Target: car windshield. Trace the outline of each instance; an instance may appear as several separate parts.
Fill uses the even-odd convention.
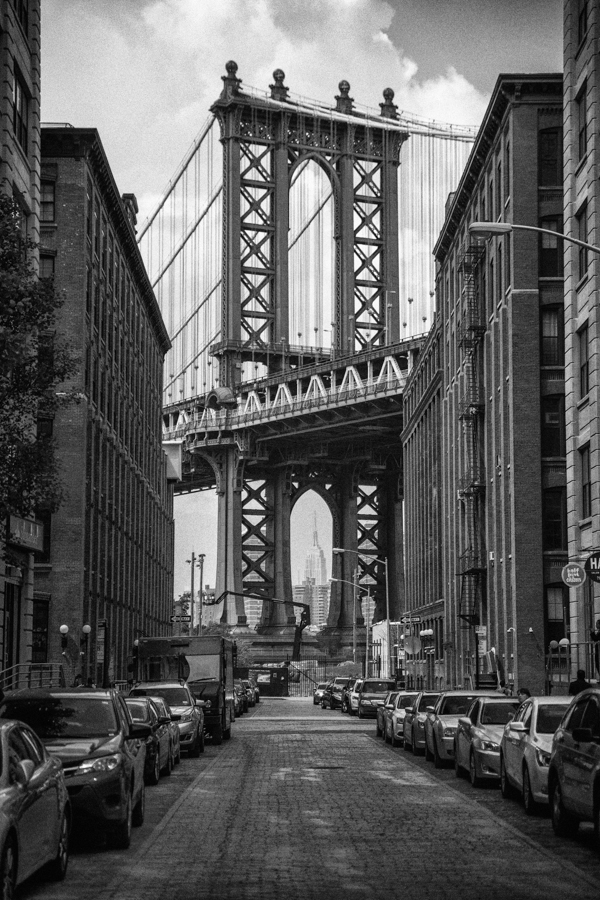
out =
[[[316,689],[318,690],[322,690],[326,688],[326,683],[321,683],[319,684],[318,684]]]
[[[190,700],[186,689],[182,687],[153,687],[151,688],[134,688],[130,693],[130,697],[143,696],[152,696],[156,695],[165,699],[169,706],[191,706]]]
[[[146,703],[142,700],[138,700],[127,698],[126,703],[133,721],[141,723],[148,722],[150,718],[148,707]]]
[[[538,706],[536,730],[540,734],[554,734],[558,727],[566,711],[566,707],[547,704]]]
[[[505,725],[514,718],[516,710],[520,704],[519,699],[513,702],[508,703],[506,702],[499,703],[494,702],[486,703],[483,707],[481,715],[481,725]]]
[[[0,709],[0,717],[22,720],[31,727],[41,739],[65,738],[67,739],[104,737],[115,735],[118,729],[112,701],[104,697],[93,697],[62,695],[31,699],[7,699]]]
[[[395,686],[394,682],[388,681],[371,680],[363,682],[362,689],[363,693],[386,693],[393,690]]]
[[[423,712],[429,707],[433,707],[438,700],[439,694],[432,695],[423,695],[419,703],[418,710],[419,712]]]
[[[461,695],[459,696],[447,696],[442,700],[438,714],[441,715],[464,715],[474,698],[474,696],[468,695]]]

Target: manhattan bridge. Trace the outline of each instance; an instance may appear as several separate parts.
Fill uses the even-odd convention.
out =
[[[306,491],[316,491],[331,512],[334,546],[350,551],[335,556],[327,628],[347,642],[355,623],[354,580],[375,599],[375,621],[403,611],[402,400],[405,381],[434,318],[433,244],[442,224],[447,196],[457,185],[475,138],[474,129],[433,122],[398,111],[391,88],[384,89],[379,113],[356,105],[344,80],[332,106],[291,94],[282,71],[276,69],[268,93],[246,86],[237,75],[237,64],[230,61],[210,117],[137,237],[173,344],[165,363],[164,440],[182,443],[183,475],[176,492],[216,490],[218,497],[216,619],[245,628],[244,594],[262,599],[261,633],[287,637],[295,631],[290,554],[290,519],[295,504]]]

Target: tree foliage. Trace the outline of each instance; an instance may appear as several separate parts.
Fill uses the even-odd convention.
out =
[[[4,524],[9,513],[25,517],[33,515],[36,508],[44,506],[52,511],[57,509],[64,494],[52,439],[41,437],[37,424],[39,417],[51,419],[59,406],[78,396],[67,390],[57,392],[57,388],[75,373],[77,366],[75,355],[63,339],[56,334],[57,313],[63,302],[55,290],[53,279],[39,279],[33,264],[35,245],[21,233],[19,209],[10,196],[0,193],[0,524]]]

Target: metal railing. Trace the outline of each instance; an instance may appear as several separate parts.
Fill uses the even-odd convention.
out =
[[[587,680],[600,678],[596,667],[594,642],[590,641],[582,642],[569,642],[566,638],[564,643],[556,642],[556,647],[551,646],[546,657],[546,677],[547,693],[564,694],[568,693],[569,685],[576,677],[577,670],[584,670]]]
[[[0,672],[0,689],[5,690],[24,688],[61,687],[66,686],[63,668],[61,664],[39,663],[28,663],[15,665]]]

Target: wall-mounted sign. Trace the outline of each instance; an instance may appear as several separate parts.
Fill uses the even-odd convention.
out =
[[[583,584],[586,579],[586,570],[580,565],[576,563],[569,563],[563,567],[561,574],[562,579],[565,585],[569,587],[577,587]]]
[[[43,550],[43,526],[41,523],[31,519],[24,519],[10,514],[9,519],[9,537],[8,539],[11,544],[31,550],[35,550],[39,551]]]

